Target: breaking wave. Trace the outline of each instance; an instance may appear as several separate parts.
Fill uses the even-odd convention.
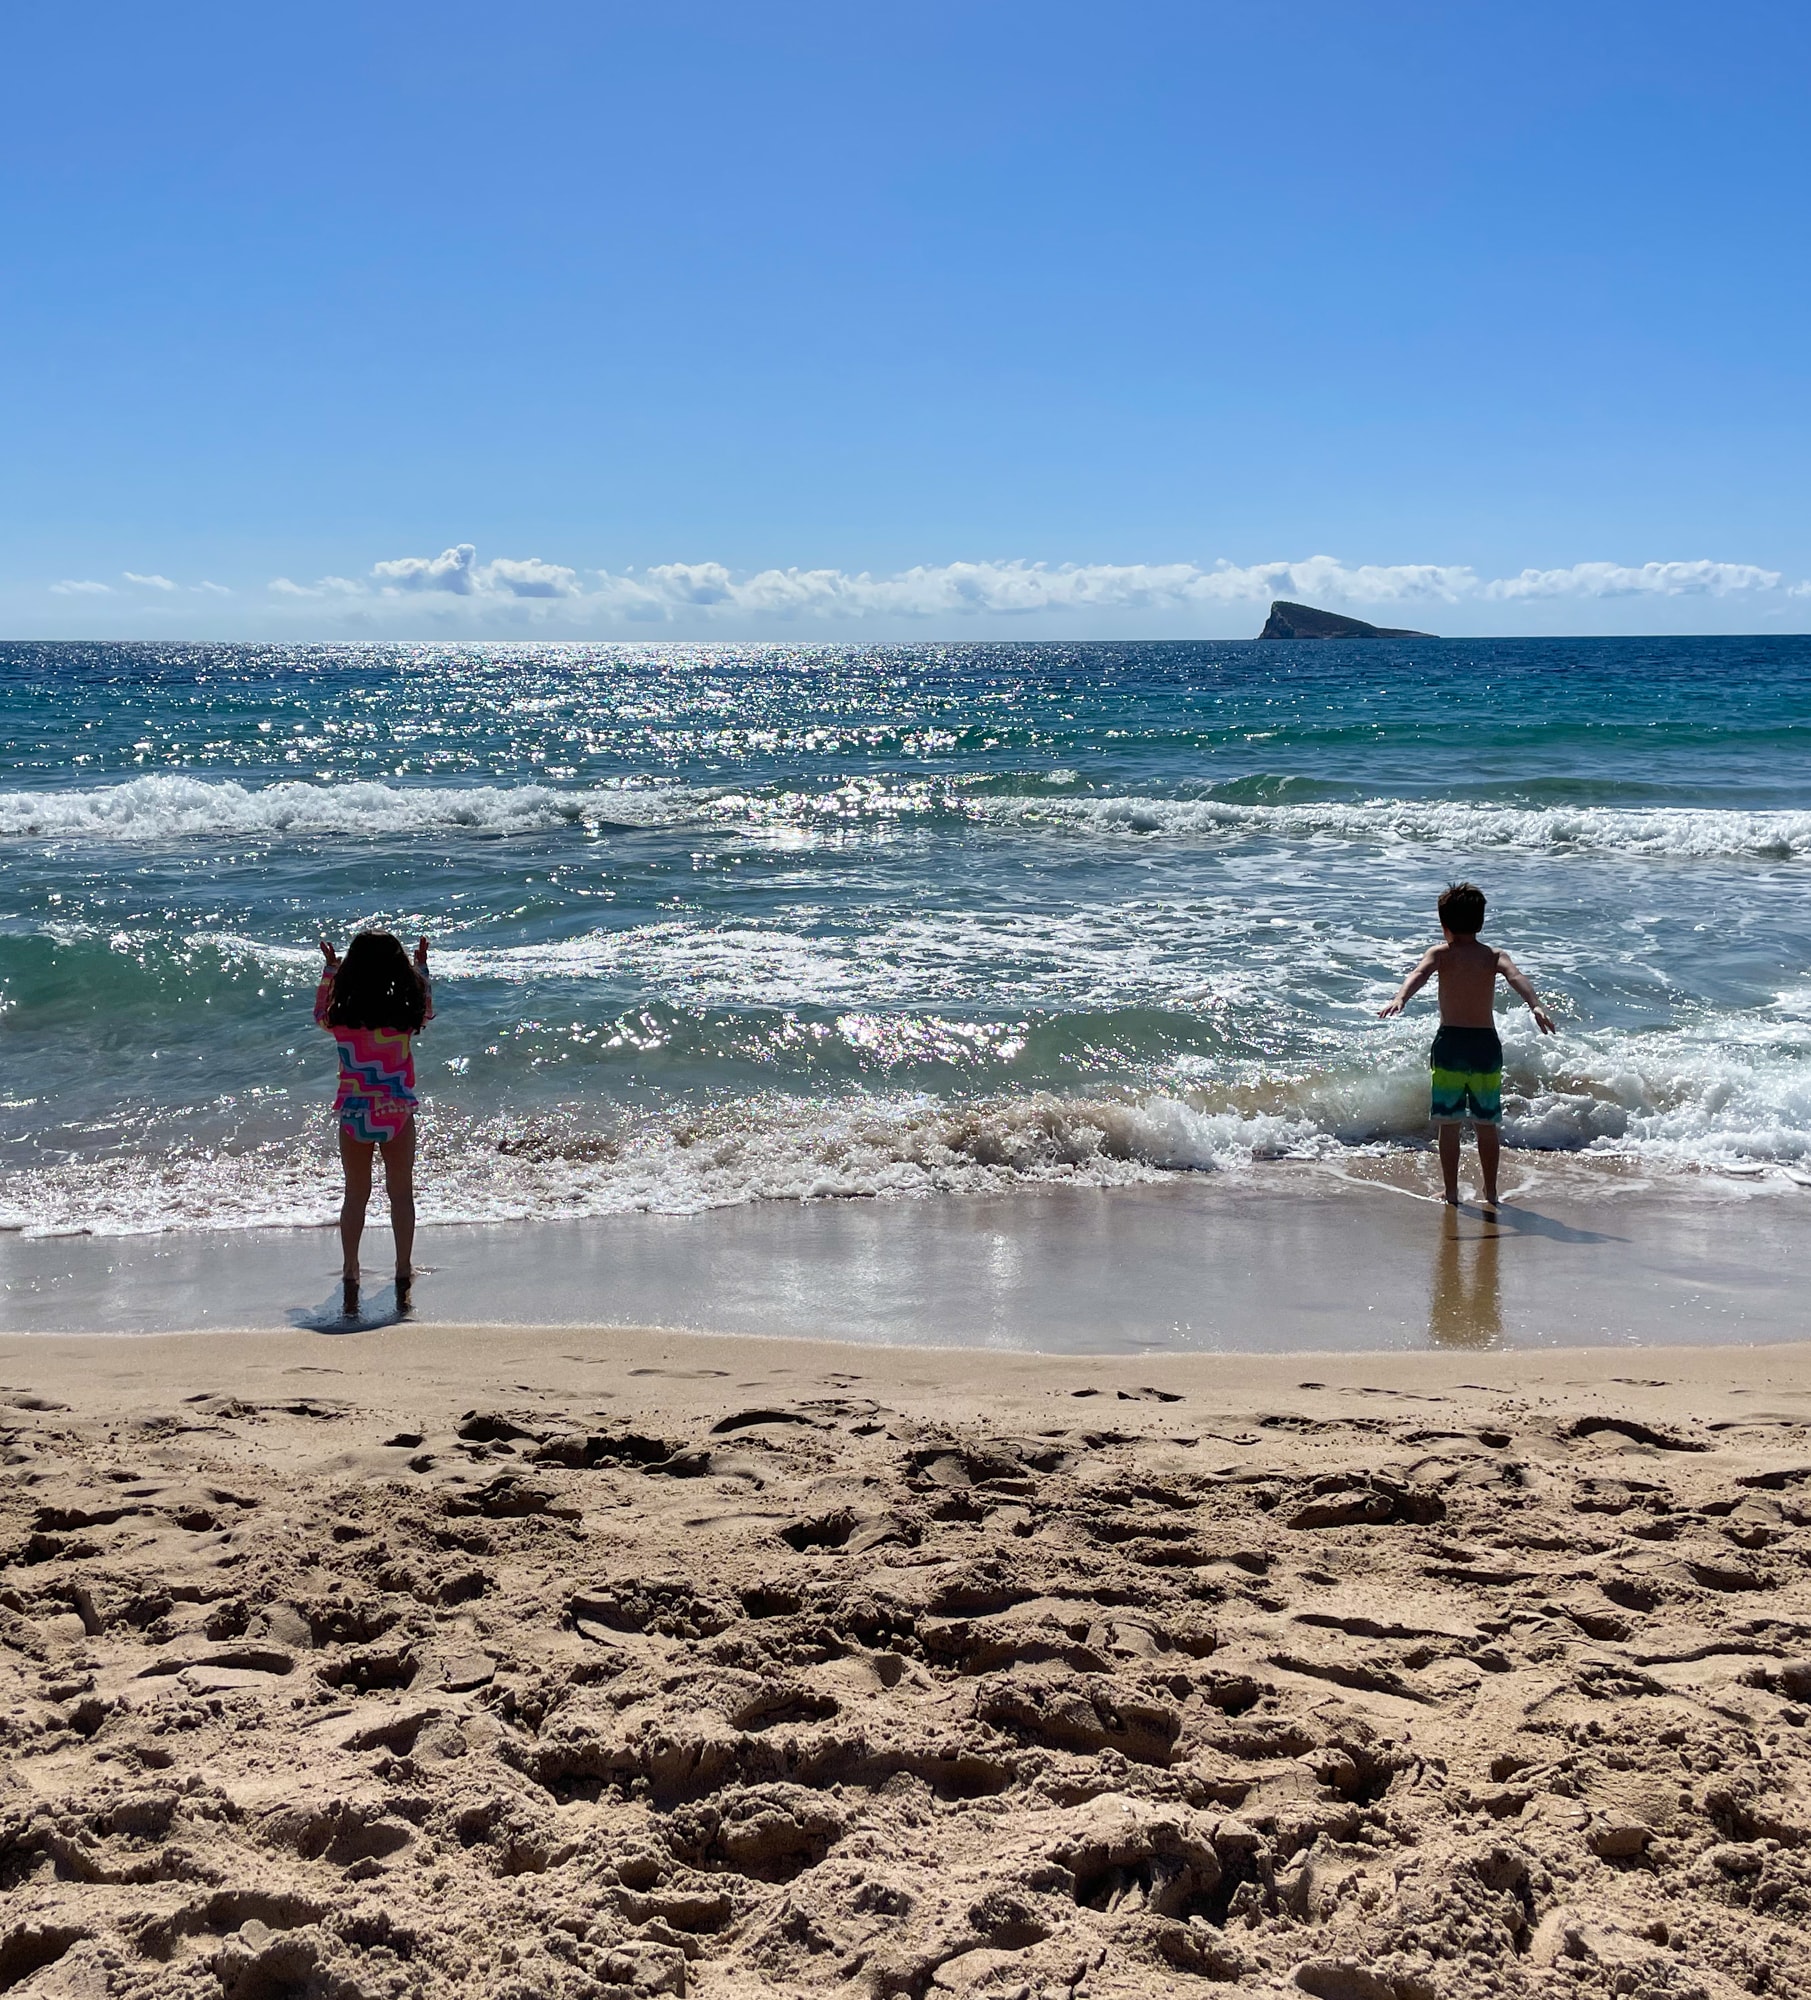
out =
[[[1064,1094],[1047,1091],[940,1102],[912,1093],[803,1098],[777,1093],[663,1114],[625,1112],[600,1127],[596,1107],[521,1118],[472,1118],[426,1100],[420,1206],[423,1221],[457,1223],[593,1217],[639,1212],[682,1215],[755,1202],[993,1194],[1055,1185],[1115,1187],[1186,1174],[1238,1171],[1275,1159],[1334,1160],[1425,1140],[1426,1072],[1405,1046],[1382,1062],[1254,1083]],[[1706,1032],[1554,1044],[1511,1038],[1505,1078],[1505,1135],[1511,1146],[1639,1161],[1650,1167],[1753,1178],[1784,1190],[1811,1185],[1811,1038],[1799,1011],[1787,1005],[1743,1046]],[[178,1229],[327,1224],[337,1211],[338,1180],[323,1115],[297,1133],[61,1160],[0,1181],[0,1227],[110,1235]]]
[[[1692,807],[1534,806],[1397,798],[1259,804],[1230,798],[1075,794],[1067,771],[1028,779],[1023,794],[1005,796],[921,776],[869,779],[816,789],[743,790],[629,784],[567,789],[545,784],[459,786],[281,781],[262,786],[161,774],[93,787],[0,792],[0,838],[149,843],[211,837],[389,837],[438,833],[504,836],[713,823],[727,829],[823,826],[933,816],[998,827],[1196,840],[1253,838],[1542,853],[1595,853],[1675,859],[1753,858],[1783,861],[1811,853],[1811,811],[1734,811]]]
[[[505,835],[554,831],[567,826],[637,825],[661,821],[664,793],[624,786],[570,792],[547,786],[398,787],[370,781],[319,784],[288,780],[252,788],[236,781],[153,775],[106,787],[0,792],[0,837],[148,842],[211,836],[379,836],[461,831]]]
[[[1789,859],[1811,851],[1811,812],[1718,810],[1701,808],[1525,807],[1468,802],[1380,799],[1359,803],[1251,804],[1226,800],[1099,797],[989,801],[981,816],[1004,822],[1071,827],[1094,832],[1180,837],[1250,834],[1288,840],[1323,840],[1530,852],[1590,852],[1684,859],[1745,858]]]

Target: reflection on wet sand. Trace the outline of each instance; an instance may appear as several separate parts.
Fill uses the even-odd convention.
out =
[[[413,1310],[428,1322],[511,1326],[533,1312],[544,1323],[708,1329],[761,1338],[798,1333],[866,1345],[998,1348],[1084,1355],[1177,1349],[1274,1352],[1346,1349],[1803,1341],[1811,1268],[1807,1197],[1709,1185],[1697,1194],[1622,1185],[1583,1162],[1517,1162],[1517,1186],[1491,1226],[1473,1204],[1447,1217],[1425,1155],[1365,1177],[1331,1175],[1312,1162],[1105,1191],[1054,1187],[1041,1194],[940,1201],[772,1203],[681,1217],[648,1215],[431,1229]],[[0,1361],[18,1370],[20,1337],[59,1330],[307,1327],[381,1345],[398,1311],[387,1283],[365,1293],[359,1322],[343,1320],[336,1259],[322,1230],[244,1230],[113,1238],[42,1238],[0,1228]]]
[[[1500,1342],[1503,1333],[1499,1263],[1500,1228],[1495,1217],[1449,1208],[1443,1210],[1441,1233],[1434,1264],[1429,1313],[1429,1335],[1436,1344],[1448,1347],[1482,1347]]]

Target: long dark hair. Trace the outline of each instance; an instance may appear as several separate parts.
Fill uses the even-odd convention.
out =
[[[366,931],[354,936],[334,976],[333,996],[326,1017],[329,1026],[370,1029],[391,1029],[414,1033],[422,1027],[427,1007],[423,986],[400,941],[391,933]]]

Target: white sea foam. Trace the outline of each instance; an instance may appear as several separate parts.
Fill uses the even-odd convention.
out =
[[[1066,826],[1085,831],[1197,838],[1246,834],[1277,838],[1541,852],[1602,852],[1681,859],[1734,857],[1791,858],[1811,852],[1811,811],[1745,812],[1694,808],[1522,807],[1447,800],[1416,801],[1384,798],[1358,803],[1263,804],[1121,796],[1097,797],[998,799],[974,803],[976,815],[998,822]]]
[[[1811,1162],[1811,1040],[1795,1012],[1782,1009],[1764,1016],[1705,1022],[1691,1028],[1641,1036],[1585,1035],[1527,1046],[1511,1064],[1506,1081],[1506,1129],[1512,1141],[1540,1147],[1615,1152],[1678,1167],[1798,1167]]]
[[[158,774],[91,788],[0,792],[0,837],[149,841],[206,836],[388,835],[464,831],[497,835],[554,831],[563,826],[655,823],[667,815],[662,792],[621,786],[569,792],[542,785],[397,787],[373,781],[318,783],[283,781],[255,788],[233,781]]]
[[[1305,1121],[1204,1111],[1162,1095],[1139,1099],[1031,1097],[948,1108],[914,1097],[828,1105],[776,1098],[726,1107],[685,1121],[664,1119],[612,1134],[591,1133],[569,1119],[481,1126],[426,1117],[419,1211],[425,1221],[468,1222],[649,1212],[683,1215],[756,1201],[985,1193],[1050,1184],[1113,1186],[1149,1180],[1168,1172],[1240,1166],[1313,1138]],[[179,1228],[323,1224],[337,1209],[337,1171],[316,1131],[295,1145],[59,1164],[0,1188],[0,1224],[43,1233],[76,1227],[107,1235]]]
[[[462,832],[498,836],[558,832],[561,828],[671,825],[703,821],[760,835],[947,811],[1000,828],[1045,827],[1083,833],[1199,839],[1261,838],[1531,852],[1605,853],[1668,859],[1795,858],[1811,852],[1811,812],[1593,806],[1536,808],[1461,801],[1394,799],[1276,804],[1116,795],[999,797],[918,777],[862,780],[817,791],[752,792],[687,786],[391,785],[373,781],[242,783],[161,773],[92,787],[0,792],[0,837],[141,842],[210,837],[398,836]]]
[[[685,916],[519,944],[463,943],[457,934],[435,944],[434,970],[449,980],[485,980],[529,988],[543,981],[620,983],[640,996],[680,1006],[933,1008],[965,1005],[1076,1008],[1225,1006],[1237,997],[1274,1006],[1263,990],[1279,966],[1307,953],[1321,966],[1338,947],[1317,930],[1287,934],[1260,914],[1261,936],[1252,943],[1240,912],[1206,919],[1193,899],[1148,897],[1060,914],[1041,907],[910,911],[852,930],[813,930],[783,916],[762,924]],[[233,931],[191,933],[188,943],[279,971],[318,966],[315,946],[260,940]],[[1221,948],[1236,931],[1237,951],[1217,950],[1211,980],[1202,981],[1204,939]]]
[[[424,1117],[421,1215],[436,1223],[693,1212],[754,1202],[998,1193],[1057,1184],[1109,1188],[1189,1173],[1236,1171],[1276,1158],[1329,1160],[1426,1139],[1426,1071],[1404,1045],[1375,1062],[1288,1076],[1121,1092],[1003,1095],[954,1104],[906,1094],[817,1099],[771,1095],[598,1128],[576,1112],[527,1120],[471,1120],[429,1105]],[[1506,1137],[1511,1146],[1618,1157],[1661,1170],[1758,1174],[1757,1186],[1793,1195],[1811,1176],[1811,1059],[1800,1015],[1784,1009],[1744,1046],[1701,1031],[1639,1038],[1509,1036],[1505,1081]],[[60,1161],[0,1185],[0,1226],[110,1234],[205,1227],[327,1224],[337,1205],[337,1173],[314,1119],[305,1134],[264,1144]]]

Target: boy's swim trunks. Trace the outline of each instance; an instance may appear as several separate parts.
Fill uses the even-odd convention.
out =
[[[1431,1117],[1436,1122],[1501,1123],[1501,1042],[1494,1029],[1443,1025],[1435,1037],[1430,1055],[1431,1085]]]

